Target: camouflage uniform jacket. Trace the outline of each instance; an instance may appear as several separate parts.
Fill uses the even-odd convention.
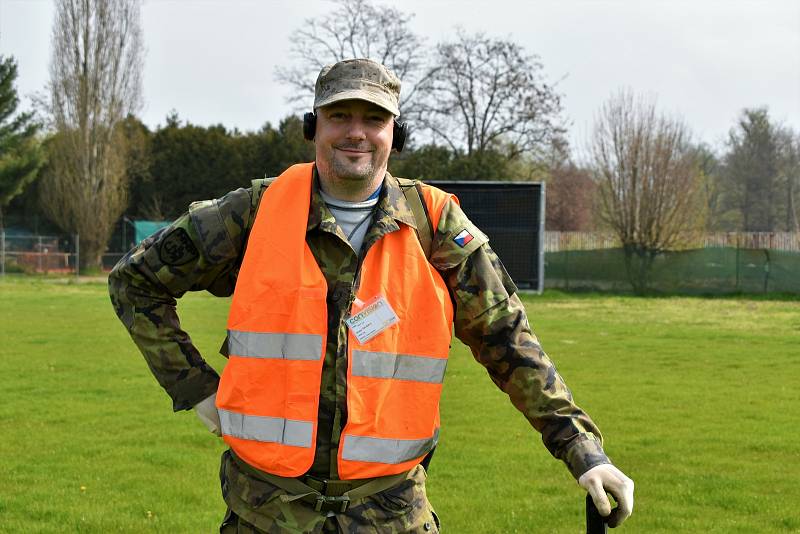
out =
[[[206,290],[219,297],[232,295],[259,197],[250,189],[238,189],[219,199],[192,203],[187,214],[143,241],[120,261],[109,277],[111,299],[116,312],[144,356],[155,377],[171,397],[175,411],[188,409],[217,391],[218,375],[201,357],[187,333],[181,330],[175,301],[187,291]],[[600,433],[588,416],[573,403],[571,394],[530,329],[523,306],[501,262],[489,246],[487,237],[468,220],[456,202],[446,204],[434,234],[430,261],[448,285],[455,308],[454,332],[471,349],[475,359],[484,366],[493,381],[541,434],[544,444],[554,456],[564,461],[575,478],[593,466],[609,462],[602,450]],[[416,222],[396,179],[387,173],[371,225],[365,237],[360,258],[356,255],[319,194],[318,179],[315,175],[306,239],[328,283],[328,334],[321,386],[315,459],[309,474],[324,478],[337,478],[336,452],[346,420],[347,331],[343,320],[359,262],[371,245],[403,224],[416,228]],[[264,485],[236,469],[228,456],[222,467],[223,494],[234,494],[253,505],[265,503]],[[466,228],[475,238],[462,248],[453,238]],[[298,509],[309,505],[291,502]]]

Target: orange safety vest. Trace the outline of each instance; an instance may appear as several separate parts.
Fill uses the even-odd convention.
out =
[[[321,378],[327,335],[326,280],[305,240],[312,185],[313,163],[291,166],[271,184],[261,199],[235,289],[228,319],[229,361],[224,370],[216,397],[224,439],[238,456],[256,468],[282,477],[297,477],[307,472],[314,460]],[[401,224],[399,230],[385,235],[369,249],[363,261],[356,297],[364,302],[380,294],[387,299],[400,321],[362,345],[348,331],[347,420],[338,448],[338,468],[340,479],[368,478],[398,474],[417,465],[437,443],[439,430],[438,406],[451,338],[453,308],[445,282],[426,258],[413,228]],[[437,227],[443,206],[452,196],[426,185],[422,190],[433,228]]]

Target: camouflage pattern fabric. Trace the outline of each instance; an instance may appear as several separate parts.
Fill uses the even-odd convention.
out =
[[[286,495],[285,491],[239,468],[230,451],[226,451],[222,456],[220,475],[224,496],[230,511],[226,520],[247,532],[289,533],[325,533],[329,532],[356,533],[372,532],[387,533],[435,533],[439,531],[438,520],[427,498],[425,487],[426,473],[422,466],[414,467],[404,481],[394,487],[353,503],[345,512],[330,515],[316,512],[311,505],[299,501],[283,502],[280,495]],[[226,532],[225,520],[220,532]]]
[[[121,260],[109,276],[109,289],[114,309],[143,354],[153,374],[172,399],[174,410],[189,409],[216,391],[219,377],[203,360],[186,332],[182,331],[175,309],[177,299],[187,291],[206,290],[219,297],[232,295],[247,238],[265,182],[258,191],[238,189],[217,200],[192,203],[189,212],[138,245]],[[434,236],[430,261],[449,286],[455,307],[454,326],[456,336],[470,347],[476,360],[486,368],[489,376],[540,433],[549,452],[564,462],[576,478],[593,466],[609,462],[602,449],[600,432],[588,416],[574,404],[571,394],[530,329],[523,306],[516,294],[516,287],[488,243],[488,238],[469,221],[455,202],[446,204]],[[322,478],[338,479],[336,452],[346,420],[347,331],[342,318],[348,309],[350,292],[360,261],[320,196],[316,175],[307,228],[307,242],[328,283],[328,333],[321,385],[315,458],[309,474]],[[279,516],[262,516],[277,510],[263,505],[281,490],[247,475],[230,475],[223,462],[222,481],[227,503],[241,520],[266,531],[289,520],[289,516],[303,518],[295,527],[332,525],[315,511],[319,523],[311,521],[309,504],[296,500],[282,507]],[[415,219],[395,178],[387,174],[371,225],[365,237],[361,256],[385,234],[398,230],[401,224],[416,227]],[[410,489],[405,502],[420,504],[395,514],[382,528],[402,533],[419,510],[425,510],[424,478]],[[474,237],[468,243],[455,238],[466,229]],[[336,515],[339,528],[348,521]],[[259,520],[255,522],[252,509],[259,510]]]
[[[345,60],[323,67],[320,72],[315,84],[315,91],[314,110],[341,100],[358,99],[373,103],[389,111],[395,116],[400,116],[399,99],[401,82],[394,72],[383,65],[372,60],[363,58]]]

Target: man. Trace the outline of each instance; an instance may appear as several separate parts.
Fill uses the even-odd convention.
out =
[[[425,494],[425,466],[439,437],[438,405],[452,326],[498,386],[541,434],[547,449],[566,464],[613,526],[625,521],[633,506],[633,483],[610,463],[603,451],[599,431],[586,414],[573,404],[571,394],[532,334],[515,287],[484,235],[468,220],[454,199],[437,189],[393,177],[386,171],[390,150],[402,148],[405,129],[397,123],[400,82],[384,65],[356,58],[324,68],[316,81],[314,113],[306,116],[305,135],[315,141],[315,163],[293,166],[275,180],[256,181],[251,189],[238,189],[218,200],[194,203],[187,214],[141,243],[118,264],[110,276],[110,293],[115,309],[178,411],[193,408],[204,423],[232,447],[223,454],[220,478],[228,510],[220,532],[438,532],[438,520]],[[217,296],[233,295],[223,353],[230,356],[222,379],[206,364],[179,325],[174,300],[188,291],[206,290]],[[619,504],[612,513],[606,491],[613,495]]]

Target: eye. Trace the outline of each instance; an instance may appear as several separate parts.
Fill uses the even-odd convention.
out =
[[[375,124],[381,125],[385,124],[388,120],[386,116],[380,115],[369,115],[368,117],[367,115],[367,120]]]

